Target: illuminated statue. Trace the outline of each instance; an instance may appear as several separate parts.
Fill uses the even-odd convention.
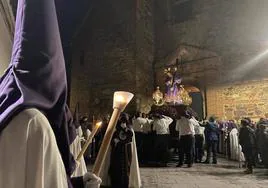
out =
[[[177,72],[177,71],[176,67],[172,72],[171,68],[167,68],[169,69],[165,69],[165,73],[167,77],[165,81],[166,86],[165,101],[168,103],[172,103],[173,105],[177,104],[181,104],[182,102],[182,100],[180,96],[179,95],[179,90],[178,86],[181,82],[182,80]]]
[[[182,79],[179,74],[176,67],[174,68],[168,68],[164,70],[166,77],[165,83],[166,87],[165,95],[161,92],[159,86],[153,94],[153,101],[156,106],[161,106],[165,103],[168,105],[190,105],[192,102],[192,98],[190,97],[188,92],[184,89],[183,85],[181,85]]]
[[[192,100],[188,93],[184,88],[183,85],[180,85],[182,81],[182,80],[177,71],[177,68],[174,68],[173,70],[170,68],[164,70],[164,72],[167,76],[165,83],[166,85],[165,102],[174,105],[181,105],[179,104],[190,105],[192,102]]]

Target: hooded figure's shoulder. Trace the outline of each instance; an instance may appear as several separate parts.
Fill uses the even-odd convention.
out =
[[[28,108],[30,109],[26,109],[22,111],[16,116],[13,118],[16,119],[31,120],[35,118],[43,118],[47,119],[46,118],[41,111],[35,108]]]
[[[16,132],[25,132],[28,136],[29,134],[29,133],[33,132],[37,133],[38,131],[40,136],[42,135],[52,134],[52,132],[53,132],[49,123],[47,119],[43,113],[39,110],[35,108],[30,108],[22,111],[15,116],[13,118],[9,123],[9,124],[6,129],[11,129]]]

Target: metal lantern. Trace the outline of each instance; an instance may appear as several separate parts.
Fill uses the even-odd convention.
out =
[[[165,103],[164,99],[164,95],[163,94],[160,90],[160,88],[158,85],[156,89],[154,92],[152,98],[153,96],[153,101],[155,105],[160,106],[161,106]]]

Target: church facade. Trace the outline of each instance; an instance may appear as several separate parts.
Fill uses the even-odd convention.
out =
[[[182,84],[190,90],[195,87],[194,92],[199,93],[198,105],[202,107],[202,117],[214,115],[222,119],[233,119],[237,120],[247,115],[255,120],[268,114],[268,89],[266,52],[268,45],[266,30],[268,26],[267,22],[268,14],[266,10],[268,2],[264,1],[257,3],[241,0],[230,1],[184,0],[138,0],[128,1],[120,0],[115,2],[101,1],[92,2],[92,7],[80,29],[74,39],[72,47],[73,51],[72,57],[71,82],[71,106],[74,107],[76,103],[80,102],[81,112],[89,114],[93,111],[97,115],[111,112],[112,98],[113,92],[117,90],[125,90],[135,93],[135,98],[127,110],[132,112],[138,110],[149,113],[152,102],[152,94],[157,85],[164,91],[164,81],[165,77],[163,71],[168,66],[173,66],[179,60],[178,70],[183,78]]]

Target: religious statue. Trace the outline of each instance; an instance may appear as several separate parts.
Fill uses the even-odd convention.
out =
[[[192,99],[189,95],[187,91],[184,89],[183,85],[180,85],[182,81],[182,79],[178,73],[177,70],[177,68],[172,69],[170,68],[167,69],[166,68],[164,73],[165,73],[167,77],[165,82],[166,86],[165,101],[166,102],[173,105],[178,105],[182,104],[185,105],[189,105],[192,103]]]

